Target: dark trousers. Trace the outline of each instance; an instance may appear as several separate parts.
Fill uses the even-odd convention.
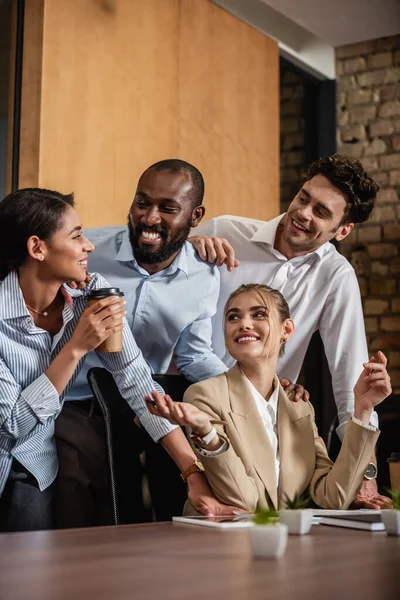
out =
[[[54,484],[44,490],[40,491],[37,481],[30,472],[25,469],[19,462],[14,459],[8,480],[0,500],[0,531],[4,532],[42,530],[51,529],[53,525],[53,492]]]
[[[86,400],[73,402],[69,401],[65,402],[61,413],[55,423],[55,435],[59,465],[59,470],[55,485],[55,527],[60,528],[87,527],[113,524],[112,509],[112,502],[110,493],[108,468],[106,456],[105,434],[103,418],[94,400]]]

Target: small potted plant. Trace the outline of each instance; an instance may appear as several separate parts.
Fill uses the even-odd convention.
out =
[[[313,517],[313,513],[312,509],[306,509],[309,501],[309,496],[297,494],[292,499],[285,495],[285,502],[286,508],[281,510],[280,515],[280,520],[288,526],[288,533],[293,535],[303,535],[309,533],[312,523]]]
[[[253,521],[253,526],[249,528],[250,541],[253,555],[256,558],[278,558],[282,556],[286,550],[288,529],[286,525],[279,523],[279,512],[273,509],[257,507]]]
[[[400,488],[395,490],[388,490],[393,502],[393,509],[382,510],[382,520],[385,526],[388,535],[400,535]]]

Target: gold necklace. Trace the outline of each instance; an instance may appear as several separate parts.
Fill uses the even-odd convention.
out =
[[[44,311],[42,312],[35,309],[26,304],[27,308],[36,313],[45,317],[47,317],[48,316],[50,311]]]

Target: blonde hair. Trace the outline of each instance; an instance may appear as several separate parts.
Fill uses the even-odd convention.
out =
[[[234,298],[244,293],[256,292],[260,297],[268,310],[268,314],[270,323],[270,334],[268,340],[268,349],[270,349],[273,339],[277,336],[279,327],[285,320],[290,318],[290,314],[289,307],[284,297],[279,291],[264,284],[251,283],[249,284],[243,284],[230,294],[224,308],[224,321],[230,305]],[[285,342],[281,343],[279,353],[279,357],[283,356],[284,350]],[[277,322],[276,314],[281,322]]]

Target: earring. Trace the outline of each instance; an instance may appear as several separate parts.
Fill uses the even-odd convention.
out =
[[[281,345],[282,344],[286,343],[287,339],[286,341],[286,337],[283,336],[280,340]]]
[[[43,261],[44,260],[44,256],[43,255],[39,257],[40,261]]]

